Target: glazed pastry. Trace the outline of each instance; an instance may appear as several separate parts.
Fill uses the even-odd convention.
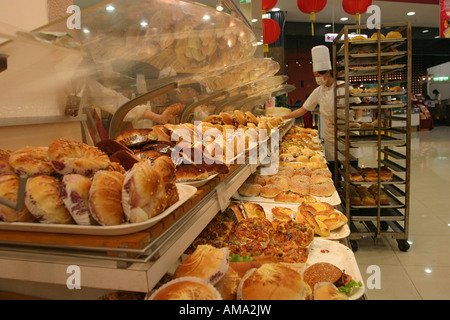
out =
[[[60,181],[54,177],[43,175],[41,175],[28,179],[26,186],[25,201],[26,206],[30,212],[40,223],[53,224],[73,224],[74,220],[67,209],[60,195]]]
[[[89,194],[88,206],[92,216],[100,225],[109,226],[119,225],[123,223],[124,219],[124,214],[122,206],[122,188],[124,179],[124,175],[115,171],[99,171],[94,175]]]
[[[48,156],[48,147],[26,147],[18,150],[12,153],[9,157],[9,163],[14,169],[17,174],[32,177],[39,175],[51,175],[55,173],[55,171],[53,168]]]
[[[87,145],[87,144],[66,139],[60,139],[52,142],[48,148],[48,156],[55,171],[63,175],[67,174],[76,173],[91,177],[98,171],[107,169],[110,166],[111,162],[107,154],[95,147]]]
[[[0,149],[0,174],[5,173],[15,173],[14,168],[10,165],[9,160],[9,158],[12,153],[12,151]]]
[[[19,177],[14,173],[5,173],[0,175],[0,197],[16,203],[18,194],[19,184]],[[26,207],[20,212],[4,205],[0,204],[0,221],[9,222],[31,222],[35,220],[34,216],[30,213],[27,207]]]
[[[90,187],[92,183],[91,179],[79,174],[70,174],[64,176],[62,179],[60,193],[61,193],[61,197],[65,205],[75,222],[80,225],[90,225],[97,224],[95,220],[91,216],[88,204]]]

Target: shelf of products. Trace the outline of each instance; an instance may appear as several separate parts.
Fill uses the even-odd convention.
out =
[[[382,25],[380,29],[370,30],[365,26],[345,26],[333,43],[333,60],[336,72],[335,79],[343,94],[339,95],[336,89],[336,124],[335,137],[337,141],[335,151],[337,162],[335,169],[336,179],[336,186],[342,199],[342,207],[349,220],[353,250],[358,249],[356,240],[364,236],[371,236],[376,240],[383,236],[388,235],[397,239],[400,250],[405,251],[409,249],[408,239],[410,174],[411,88],[411,27],[409,23]],[[374,167],[360,167],[358,159],[350,155],[350,150],[363,147],[375,148],[377,152]],[[376,120],[369,123],[359,123],[352,120],[350,114],[359,110],[372,110]],[[350,40],[348,36],[351,32],[367,33],[368,37],[356,37]],[[351,97],[358,97],[362,101],[358,104],[349,103]],[[405,116],[401,117],[397,115],[399,107],[405,111]],[[371,81],[365,81],[364,86],[360,82],[366,76]],[[398,75],[392,77],[392,72]]]

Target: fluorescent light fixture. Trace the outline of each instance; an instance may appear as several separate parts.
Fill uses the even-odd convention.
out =
[[[342,21],[346,21],[350,18],[346,17],[343,17],[339,19]]]
[[[416,13],[412,11],[407,13],[408,16],[412,16],[416,14]]]

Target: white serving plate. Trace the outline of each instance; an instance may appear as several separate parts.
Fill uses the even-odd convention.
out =
[[[189,199],[197,192],[197,188],[192,186],[179,184],[177,182],[177,186],[179,195],[179,201],[178,201],[159,215],[144,222],[136,223],[125,223],[115,226],[94,226],[70,224],[65,225],[61,224],[26,223],[18,222],[0,222],[0,230],[9,231],[18,231],[37,232],[71,234],[95,235],[106,236],[114,236],[130,234],[142,231],[151,227],[167,216]]]
[[[261,196],[251,197],[245,197],[241,196],[237,191],[233,196],[233,199],[238,200],[251,202],[272,203],[276,203],[279,205],[294,205],[297,203],[285,202],[277,202],[272,198],[265,198]],[[341,200],[337,191],[335,191],[332,196],[328,197],[321,197],[313,196],[316,200],[318,202],[325,202],[335,206],[339,205],[341,202]],[[297,204],[300,205],[300,203]]]
[[[363,296],[365,289],[364,281],[361,275],[356,259],[352,250],[346,246],[334,241],[318,238],[315,237],[309,248],[309,253],[305,268],[313,264],[320,262],[327,262],[333,264],[342,270],[347,274],[352,276],[352,279],[358,282],[360,281],[364,285],[360,288],[356,288],[349,296],[349,300],[355,300],[360,298]]]
[[[276,207],[282,207],[291,209],[297,212],[297,209],[300,204],[297,205],[280,203],[257,203],[264,209],[266,216],[267,220],[273,221],[273,218],[272,209]],[[341,227],[337,229],[330,231],[330,236],[326,237],[318,237],[321,239],[336,240],[340,240],[345,238],[349,236],[350,234],[350,229],[347,223]],[[291,216],[291,218],[295,219],[296,218]]]

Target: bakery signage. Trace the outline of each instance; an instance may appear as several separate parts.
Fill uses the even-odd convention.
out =
[[[450,0],[440,0],[440,37],[443,38],[450,38],[450,28],[449,23],[450,25]]]

